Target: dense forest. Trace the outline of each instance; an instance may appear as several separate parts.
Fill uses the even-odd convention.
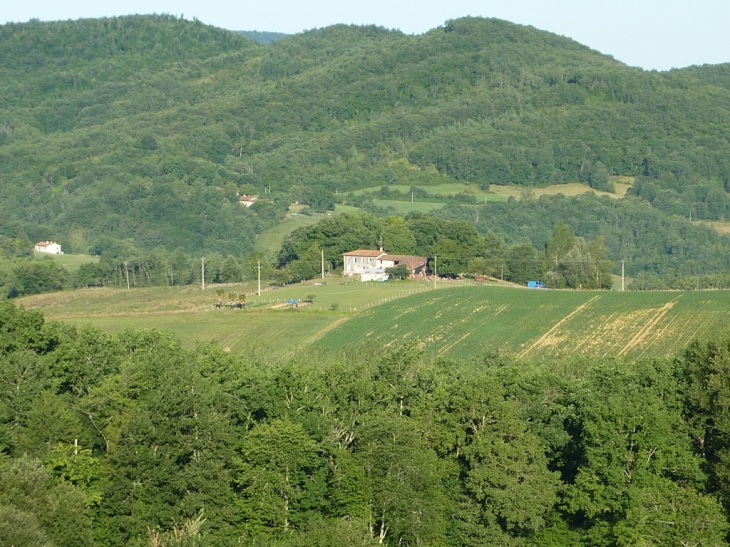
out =
[[[245,36],[163,14],[54,23],[28,22],[0,26],[0,235],[59,240],[69,252],[117,253],[120,246],[149,251],[160,246],[193,254],[216,252],[244,258],[253,248],[254,236],[282,219],[290,198],[306,193],[323,195],[402,182],[422,187],[437,177],[482,186],[511,183],[532,187],[578,180],[599,189],[610,189],[609,175],[639,176],[632,194],[672,223],[675,215],[718,220],[728,217],[727,187],[730,182],[730,148],[725,129],[730,123],[730,83],[727,66],[697,67],[660,73],[631,68],[564,37],[498,20],[473,18],[457,19],[417,37],[377,27],[334,26],[291,36],[263,45]],[[243,192],[267,197],[256,211],[238,207],[235,197]],[[527,206],[532,226],[553,225]],[[664,276],[665,266],[645,266]]]
[[[467,362],[428,358],[416,345],[380,351],[358,346],[336,356],[311,351],[274,361],[252,347],[244,356],[235,356],[209,344],[185,352],[178,340],[162,332],[129,330],[116,335],[44,321],[40,313],[23,311],[6,302],[0,305],[0,533],[3,543],[20,547],[223,545],[294,546],[369,545],[542,546],[726,545],[730,504],[727,452],[730,446],[730,424],[727,419],[730,338],[698,341],[674,359],[518,362],[488,351]]]

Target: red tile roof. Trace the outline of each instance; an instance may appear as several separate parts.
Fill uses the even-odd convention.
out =
[[[392,260],[397,264],[403,264],[407,266],[410,270],[414,270],[419,267],[426,265],[427,259],[426,257],[415,256],[409,255],[387,255],[387,259]]]
[[[387,254],[383,251],[377,250],[356,250],[345,253],[344,252],[344,256],[353,256],[374,257],[376,258]]]

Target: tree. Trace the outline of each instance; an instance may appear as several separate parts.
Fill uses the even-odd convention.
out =
[[[241,443],[235,478],[241,493],[244,522],[251,533],[270,533],[281,535],[302,526],[298,519],[308,508],[302,505],[305,499],[305,492],[309,487],[309,478],[322,464],[318,446],[308,435],[301,425],[285,419],[277,419],[269,423],[256,425]]]
[[[386,274],[388,274],[390,279],[398,280],[402,280],[407,279],[410,274],[408,267],[403,264],[398,264],[397,266],[385,269]]]
[[[547,241],[545,245],[545,258],[547,269],[557,268],[559,260],[563,258],[575,245],[575,233],[564,221],[560,220],[554,225],[553,234]]]

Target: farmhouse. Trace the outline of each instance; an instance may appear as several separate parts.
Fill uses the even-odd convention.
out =
[[[413,256],[409,255],[389,255],[382,250],[357,250],[348,252],[343,254],[343,261],[344,265],[343,274],[349,276],[360,275],[362,281],[368,281],[373,280],[382,281],[387,279],[386,268],[390,268],[402,264],[406,266],[412,276],[424,273],[427,261],[426,257]]]
[[[249,196],[245,194],[239,197],[239,202],[242,206],[249,207],[253,205],[254,203],[258,201],[258,196]]]
[[[48,241],[42,241],[44,242],[39,242],[34,245],[34,250],[40,252],[52,254],[63,254],[61,249],[61,245],[54,242]]]

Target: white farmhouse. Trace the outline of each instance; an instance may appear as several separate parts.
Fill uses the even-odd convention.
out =
[[[349,276],[360,275],[361,281],[385,281],[388,277],[384,269],[395,267],[396,265],[403,264],[408,268],[411,275],[415,275],[425,271],[427,258],[407,255],[389,255],[382,250],[357,250],[348,252],[343,254],[343,275]]]
[[[61,249],[61,245],[57,243],[49,241],[42,241],[44,242],[39,242],[34,245],[34,250],[40,252],[52,254],[63,254]]]
[[[239,203],[243,206],[247,207],[251,207],[252,205],[258,201],[258,196],[250,196],[245,194],[239,197]]]

